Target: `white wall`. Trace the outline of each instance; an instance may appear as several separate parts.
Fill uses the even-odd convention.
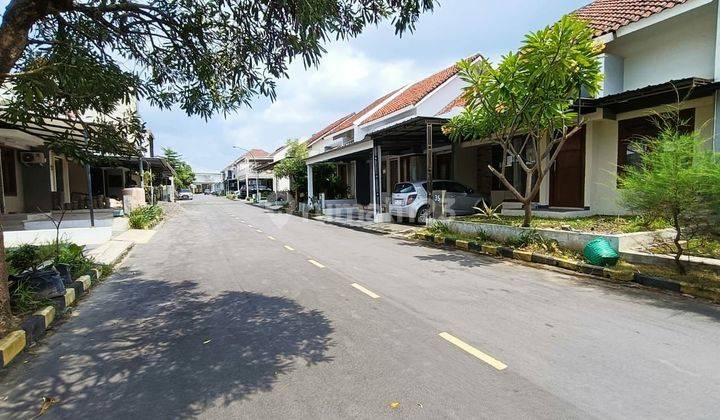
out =
[[[653,25],[620,37],[606,44],[606,52],[623,58],[623,90],[631,90],[665,82],[694,76],[710,79],[714,79],[716,19],[716,4],[710,4],[690,11]]]
[[[618,122],[613,120],[594,120],[587,123],[586,138],[586,150],[584,198],[585,205],[590,207],[591,212],[598,214],[618,214],[623,212],[618,200],[617,185]]]
[[[453,77],[442,85],[432,94],[423,99],[418,105],[416,114],[423,116],[435,116],[446,106],[459,96],[465,84],[459,77]]]

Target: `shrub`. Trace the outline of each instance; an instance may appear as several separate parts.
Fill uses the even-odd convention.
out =
[[[504,245],[514,248],[523,248],[532,245],[545,245],[546,241],[536,230],[532,229],[524,232],[520,235],[516,237],[510,237],[504,241]]]
[[[447,236],[453,233],[453,232],[448,224],[441,221],[435,220],[432,224],[428,229],[428,231],[435,235],[440,235]]]
[[[687,244],[697,237],[717,236],[720,217],[720,155],[707,150],[706,146],[698,133],[684,134],[677,128],[667,124],[656,138],[645,139],[632,145],[642,160],[639,165],[625,168],[625,173],[620,179],[622,201],[630,209],[640,214],[648,221],[660,219],[670,221],[675,231],[673,242],[676,266],[679,272],[685,274],[685,268],[680,259],[687,250]]]
[[[15,314],[22,314],[34,311],[41,308],[53,304],[50,299],[40,297],[32,287],[26,283],[20,283],[11,291],[10,300],[11,308]]]
[[[89,270],[93,268],[94,264],[92,260],[86,257],[84,253],[84,247],[73,243],[61,243],[59,253],[55,258],[54,263],[57,264],[67,264],[70,268],[71,275],[73,279],[77,278],[88,273]]]
[[[14,248],[8,249],[6,253],[6,260],[8,264],[9,274],[18,274],[28,270],[37,271],[42,264],[52,258],[54,250],[52,246],[40,246],[28,244],[24,244]]]
[[[236,199],[236,195],[233,193],[227,193],[226,195],[226,199],[227,198],[231,200],[235,200]]]
[[[163,216],[163,211],[162,207],[155,205],[151,205],[149,206],[145,206],[139,207],[130,212],[128,216],[130,227],[134,229],[149,229],[159,222]]]

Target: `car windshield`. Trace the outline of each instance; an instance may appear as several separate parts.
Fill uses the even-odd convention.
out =
[[[183,193],[188,193],[191,191],[188,189],[181,189],[180,192]]]
[[[393,193],[411,193],[415,192],[415,189],[413,185],[409,183],[399,183],[395,185],[395,187]]]

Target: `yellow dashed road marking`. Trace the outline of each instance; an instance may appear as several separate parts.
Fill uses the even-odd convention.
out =
[[[320,268],[325,268],[325,266],[318,262],[312,259],[310,259],[307,261],[314,265]]]
[[[507,365],[487,354],[466,343],[463,341],[446,332],[443,332],[438,335],[442,338],[451,343],[470,354],[490,365],[496,369],[501,371],[507,368]]]
[[[351,286],[358,290],[374,299],[376,299],[381,297],[368,289],[356,283],[352,283]]]
[[[272,236],[268,235],[267,238],[274,241],[276,240],[276,238]]]
[[[290,246],[286,245],[284,245],[284,248],[288,250],[289,251],[294,251],[295,249]]]
[[[260,233],[264,232],[260,229],[257,229],[255,230],[259,233]]]

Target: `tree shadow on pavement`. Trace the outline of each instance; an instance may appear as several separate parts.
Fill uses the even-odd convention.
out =
[[[415,258],[422,261],[439,262],[447,262],[456,263],[463,268],[488,266],[502,263],[494,258],[472,253],[465,251],[445,249],[440,247],[429,247],[425,245],[410,241],[399,241],[398,244],[402,246],[421,248],[427,252],[422,255],[414,255]]]
[[[60,402],[48,411],[46,418],[173,418],[193,416],[212,406],[229,404],[255,393],[271,390],[278,377],[291,371],[300,364],[311,365],[332,361],[326,353],[331,345],[332,325],[321,312],[303,308],[290,299],[247,292],[225,292],[212,296],[199,291],[193,282],[171,283],[130,276],[107,283],[105,290],[84,303],[80,316],[63,325],[61,330],[49,338],[47,346],[27,365],[17,366],[14,373],[3,380],[3,387],[11,386],[7,400],[0,403],[0,417],[23,417],[37,414],[43,395],[59,398]]]

